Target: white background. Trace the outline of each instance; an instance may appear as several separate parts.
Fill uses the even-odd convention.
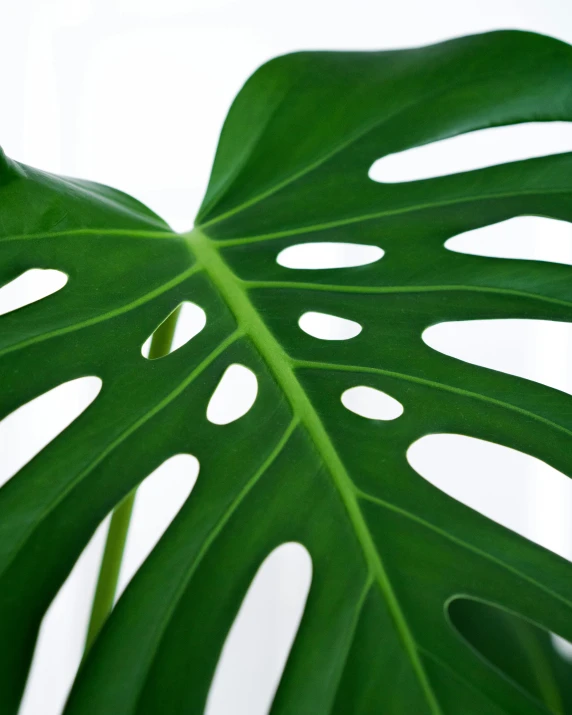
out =
[[[0,8],[0,49],[1,85],[0,142],[11,157],[46,170],[93,179],[121,188],[147,203],[179,230],[189,229],[205,188],[219,130],[230,102],[249,73],[273,55],[300,49],[384,49],[423,44],[469,33],[506,27],[537,30],[572,42],[572,9],[568,0],[401,0],[397,3],[368,0],[292,0],[288,2],[213,0],[4,0]],[[567,556],[570,542],[570,496],[568,484],[551,471],[507,450],[454,439],[416,447],[415,459],[423,461],[426,476],[464,500]],[[285,547],[272,557],[227,649],[208,708],[209,715],[261,715],[266,712],[310,579],[310,562],[301,547]],[[102,529],[53,607],[45,624],[21,715],[54,715],[59,714],[81,653],[85,625],[102,539]],[[518,332],[494,328],[488,332],[443,333],[443,344],[479,360],[544,382],[550,378],[559,388],[569,391],[570,333],[540,328]],[[146,485],[147,497],[140,500],[123,583],[192,485],[195,474],[184,460],[167,466]],[[0,430],[0,447],[7,463],[16,465],[29,458],[32,441],[40,447],[95,394],[93,383],[84,383]],[[542,246],[550,242],[551,228],[532,225],[517,235],[542,258]],[[572,251],[560,225],[556,260],[569,261]]]

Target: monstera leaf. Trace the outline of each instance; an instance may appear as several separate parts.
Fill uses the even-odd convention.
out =
[[[4,284],[31,267],[65,271],[70,281],[59,293],[1,317],[2,416],[57,385],[80,376],[99,375],[104,386],[92,406],[0,490],[0,695],[3,713],[16,713],[41,618],[96,527],[151,471],[174,453],[192,453],[202,468],[193,493],[120,600],[82,666],[67,705],[68,715],[201,713],[224,640],[256,569],[273,548],[287,541],[301,542],[312,556],[313,578],[303,618],[272,707],[272,714],[496,715],[564,712],[558,667],[552,669],[545,642],[527,652],[527,640],[508,637],[549,679],[549,688],[526,688],[524,673],[502,655],[483,657],[460,636],[447,606],[461,596],[500,608],[494,618],[482,618],[484,643],[515,616],[572,640],[572,570],[567,563],[451,499],[415,474],[406,460],[407,446],[429,431],[461,433],[514,447],[572,475],[572,412],[568,395],[532,382],[474,366],[432,351],[420,338],[424,328],[442,321],[499,318],[572,320],[571,271],[564,265],[463,255],[445,250],[444,241],[462,232],[526,213],[572,221],[572,154],[555,155],[450,176],[400,184],[378,184],[367,178],[372,161],[391,153],[488,126],[572,119],[572,49],[557,41],[528,33],[498,32],[407,51],[349,53],[303,52],[275,59],[258,70],[238,95],[225,123],[206,195],[193,231],[179,235],[138,202],[114,190],[75,179],[59,178],[3,158],[0,189],[1,279]],[[275,258],[286,247],[311,242],[341,242],[379,246],[386,252],[382,260],[364,266],[310,271],[282,267]],[[259,383],[256,401],[248,414],[225,426],[207,420],[206,407],[227,366],[236,363],[253,370]],[[206,311],[207,327],[183,347],[160,360],[145,360],[140,349],[147,336],[185,299]],[[339,396],[358,384],[385,392],[404,405],[404,414],[392,421],[368,420],[344,408]],[[314,311],[352,320],[363,328],[354,338],[331,343],[303,332],[297,323],[302,314]]]

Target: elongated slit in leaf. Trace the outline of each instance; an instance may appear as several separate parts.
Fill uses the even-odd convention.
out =
[[[65,382],[31,400],[8,415],[0,423],[0,452],[2,456],[0,463],[0,485],[4,485],[23,467],[78,417],[95,399],[101,390],[102,382],[99,377],[87,376]]]
[[[506,527],[572,561],[572,481],[564,474],[537,458],[511,448],[485,440],[458,434],[433,434],[424,436],[412,444],[407,451],[407,458],[411,466],[420,476],[445,493]]]
[[[572,375],[569,369],[568,351],[572,345],[572,322],[516,318],[512,319],[496,319],[444,322],[430,327],[423,332],[422,339],[432,349],[443,354],[471,364],[487,368],[533,381],[572,395]]]
[[[440,177],[526,159],[545,156],[572,151],[572,122],[529,122],[520,124],[489,127],[428,143],[383,157],[375,161],[369,171],[370,178],[374,181],[382,183],[400,183]]]
[[[43,269],[33,268],[26,271],[8,283],[0,287],[0,316],[9,313],[25,306],[42,300],[62,289],[68,281],[68,276],[61,271],[54,269]]]
[[[31,666],[18,715],[61,715],[63,705],[71,688],[82,658],[85,636],[85,629],[89,615],[93,590],[97,576],[97,567],[104,546],[105,536],[109,523],[109,517],[105,517],[84,549],[44,615],[38,634]]]
[[[245,596],[224,644],[211,685],[204,715],[217,715],[223,712],[227,715],[247,713],[251,715],[267,715],[277,688],[302,617],[312,578],[312,560],[307,550],[301,544],[292,542],[280,545],[267,556],[259,568]]]
[[[40,704],[43,715],[59,715],[82,657],[85,633],[77,625],[79,620],[83,626],[88,619],[97,573],[97,563],[101,558],[111,513],[100,524],[50,605],[42,621],[37,641],[31,670],[29,674],[20,715],[37,715]],[[138,488],[115,596],[116,602],[167,529],[189,496],[195,484],[199,470],[198,460],[190,454],[178,454],[166,460],[142,481]],[[51,656],[57,651],[61,657],[55,659]]]
[[[147,477],[141,483],[138,487],[128,535],[123,556],[115,600],[117,600],[154,548],[191,494],[199,474],[200,464],[192,454],[177,454],[165,461]]]
[[[87,630],[84,657],[89,652],[119,597],[182,507],[193,488],[199,472],[199,462],[192,454],[178,454],[166,460],[119,502],[115,506],[108,515],[109,524]],[[133,513],[139,513],[134,537],[132,531]],[[137,507],[140,489],[143,489],[142,503]],[[166,483],[172,488],[165,492]],[[128,550],[126,559],[126,546]]]
[[[520,216],[463,233],[449,239],[444,244],[446,249],[461,254],[521,260],[540,261],[572,265],[572,224],[566,221],[536,216]]]

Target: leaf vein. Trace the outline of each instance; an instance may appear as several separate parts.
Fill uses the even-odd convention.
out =
[[[352,286],[274,281],[245,281],[245,285],[249,288],[258,289],[271,288],[282,289],[313,290],[327,292],[337,292],[372,295],[377,294],[389,294],[457,291],[478,292],[519,297],[547,302],[572,308],[572,302],[539,294],[535,294],[517,290],[497,287],[460,285],[410,286]]]
[[[411,382],[462,395],[471,398],[476,399],[505,408],[541,422],[572,437],[572,430],[571,430],[542,416],[530,411],[486,395],[422,378],[379,368],[331,363],[313,361],[295,360],[296,367],[303,368],[366,373],[383,375]]]
[[[96,457],[59,492],[57,496],[37,517],[34,523],[17,545],[12,550],[13,556],[4,567],[2,571],[5,572],[13,562],[22,548],[33,533],[38,522],[43,521],[73,490],[79,484],[102,462],[118,447],[150,419],[155,416],[166,407],[177,397],[221,354],[234,342],[243,335],[242,330],[237,329],[217,346],[184,380],[158,403],[131,424],[114,440],[104,449],[100,451]],[[41,456],[41,451],[37,458]]]
[[[436,533],[459,546],[471,551],[482,558],[490,561],[512,573],[516,576],[548,594],[550,596],[561,602],[572,610],[572,601],[566,598],[562,595],[550,589],[532,577],[524,573],[496,557],[464,541],[417,515],[360,489],[358,491],[360,497],[374,504],[399,514],[412,521],[414,521],[424,527]]]
[[[432,210],[467,203],[487,200],[492,201],[503,199],[530,196],[546,196],[564,194],[572,194],[572,187],[563,189],[517,191],[493,194],[486,194],[460,197],[440,202],[419,204],[406,207],[364,214],[322,223],[309,225],[283,231],[246,237],[239,237],[231,239],[215,240],[217,246],[222,248],[259,242],[320,231],[370,220],[409,214],[425,210]]]
[[[0,357],[7,354],[44,341],[56,337],[85,328],[116,317],[135,309],[154,299],[185,281],[188,278],[201,270],[199,266],[195,265],[193,266],[162,285],[131,302],[113,310],[102,313],[87,320],[69,325],[62,328],[35,336],[19,343],[12,344],[5,348],[0,350]]]
[[[264,462],[251,478],[243,487],[208,535],[193,562],[191,569],[185,573],[167,607],[166,615],[157,621],[154,629],[156,636],[151,652],[146,659],[146,671],[159,650],[165,628],[176,609],[180,599],[203,559],[234,513],[273,463],[282,452],[299,422],[298,418],[294,418]],[[137,705],[142,696],[142,687],[137,702],[134,708],[134,713],[138,709]]]

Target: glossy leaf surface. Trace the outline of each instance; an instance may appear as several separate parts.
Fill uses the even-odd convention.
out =
[[[556,155],[411,183],[379,185],[367,177],[372,163],[386,154],[493,125],[572,119],[572,49],[558,41],[525,33],[499,32],[414,50],[371,53],[304,52],[275,59],[256,72],[237,96],[224,126],[208,189],[194,230],[179,236],[137,202],[112,189],[73,179],[54,177],[3,158],[0,176],[0,276],[3,285],[30,268],[56,268],[70,277],[57,294],[0,317],[1,416],[59,384],[86,375],[98,375],[104,383],[96,402],[0,490],[0,688],[4,713],[16,713],[41,617],[96,527],[122,498],[168,457],[180,453],[195,455],[201,472],[191,496],[126,591],[82,667],[66,708],[67,715],[202,713],[222,645],[253,576],[266,556],[283,542],[301,542],[311,554],[313,576],[306,609],[271,710],[272,714],[497,715],[560,712],[542,689],[531,693],[469,648],[449,622],[445,604],[458,594],[498,605],[572,641],[572,568],[565,562],[459,504],[419,477],[406,462],[407,447],[430,431],[465,434],[519,449],[572,475],[570,397],[548,387],[461,362],[432,350],[420,339],[424,328],[442,321],[496,318],[572,319],[570,266],[452,253],[443,247],[449,237],[528,213],[572,221],[572,154]],[[366,265],[309,271],[280,266],[275,259],[286,247],[308,242],[349,243],[381,247],[384,259]],[[207,421],[206,407],[227,366],[246,366],[257,377],[257,398],[248,413],[226,426]],[[206,327],[177,351],[159,360],[145,360],[140,348],[152,331],[183,301],[192,301],[207,313]],[[357,384],[372,387],[398,400],[405,412],[393,421],[368,420],[344,408],[340,395]],[[348,340],[321,340],[300,330],[298,319],[310,311],[358,322],[363,330]]]

